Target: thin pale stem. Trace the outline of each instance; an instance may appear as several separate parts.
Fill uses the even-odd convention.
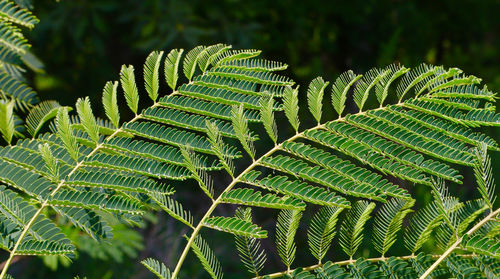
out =
[[[498,208],[483,219],[468,231],[448,248],[426,271],[421,277],[420,275],[420,279],[424,279],[428,277],[437,267],[440,263],[444,260],[459,246],[462,241],[464,236],[466,235],[470,235],[476,231],[493,218],[500,213],[500,208]]]

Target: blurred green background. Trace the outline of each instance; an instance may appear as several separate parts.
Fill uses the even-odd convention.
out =
[[[42,99],[54,99],[65,105],[72,105],[78,97],[90,95],[98,114],[103,115],[99,105],[103,86],[107,80],[117,80],[121,64],[132,64],[142,73],[142,63],[150,51],[158,49],[184,48],[189,49],[199,44],[227,43],[236,48],[254,48],[263,50],[263,58],[287,62],[291,66],[287,73],[304,88],[312,78],[320,75],[331,81],[344,71],[350,69],[360,73],[373,67],[398,62],[412,68],[423,62],[461,68],[466,73],[478,76],[494,91],[500,92],[500,1],[397,1],[354,0],[346,1],[251,1],[229,0],[216,1],[202,0],[189,1],[133,0],[72,0],[48,1],[33,1],[34,11],[41,21],[28,36],[33,46],[32,50],[45,64],[45,74],[31,74],[32,83]],[[179,235],[187,232],[162,213],[150,217],[143,227],[134,232],[125,229],[117,232],[117,244],[125,249],[101,248],[89,241],[82,240],[82,252],[72,265],[64,267],[63,262],[47,257],[44,264],[58,269],[57,273],[43,266],[42,259],[22,259],[11,269],[16,278],[71,278],[76,275],[92,278],[154,278],[137,261],[151,255],[169,264],[175,262],[184,241]],[[210,234],[212,244],[224,266],[227,278],[236,278],[233,272],[242,269],[225,234]],[[204,278],[207,277],[193,256],[185,264],[185,278]],[[284,269],[272,255],[268,272]],[[190,195],[188,203],[202,209],[197,196]],[[262,219],[261,225],[272,226],[271,220]],[[470,173],[465,177],[467,182],[473,180]],[[490,135],[498,138],[498,132],[490,131]],[[334,250],[330,257],[341,257]],[[498,159],[494,156],[494,166],[498,166]],[[186,193],[196,188],[186,187]],[[264,245],[272,251],[273,247]]]

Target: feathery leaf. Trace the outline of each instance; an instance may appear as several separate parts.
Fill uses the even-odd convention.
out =
[[[158,97],[159,83],[159,70],[161,65],[161,61],[164,51],[152,51],[148,56],[145,62],[143,71],[144,73],[144,77],[145,87],[148,94],[151,99],[152,99],[155,103]]]
[[[131,65],[127,66],[123,65],[120,72],[120,81],[125,97],[128,107],[137,115],[139,98],[137,86],[135,80],[134,67]]]

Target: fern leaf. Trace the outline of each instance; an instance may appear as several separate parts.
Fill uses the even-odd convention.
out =
[[[297,199],[288,196],[280,197],[274,194],[270,193],[263,195],[259,192],[252,189],[246,188],[240,188],[231,190],[222,194],[221,199],[221,203],[236,204],[251,206],[280,209],[287,209],[304,210],[306,205],[301,201]]]
[[[297,133],[298,132],[300,121],[299,123],[298,110],[299,106],[298,105],[298,91],[299,87],[298,87],[294,89],[292,87],[288,86],[287,86],[284,92],[283,99],[283,103],[285,114],[289,122]]]
[[[497,239],[492,239],[488,237],[485,237],[479,234],[477,234],[469,238],[464,238],[462,241],[462,245],[466,250],[477,253],[482,255],[486,255],[500,260],[500,246]]]
[[[30,46],[19,28],[9,23],[5,22],[0,28],[0,45],[11,50],[11,51],[15,52],[20,55],[24,55],[27,51]]]
[[[161,60],[164,52],[162,51],[152,51],[146,59],[143,70],[144,74],[144,81],[146,90],[150,98],[154,101],[155,103],[158,97],[159,83],[159,72],[161,64]]]
[[[206,123],[208,140],[210,143],[213,151],[221,164],[226,171],[232,176],[234,176],[234,165],[232,160],[226,154],[228,153],[225,151],[227,148],[223,140],[216,124],[211,122],[207,120]]]
[[[443,98],[462,97],[472,99],[481,99],[489,101],[494,102],[496,94],[491,91],[487,89],[487,86],[485,86],[481,89],[475,85],[466,85],[464,86],[452,86],[445,89],[437,91],[438,92],[433,92],[432,96],[435,97]]]
[[[79,208],[59,207],[55,207],[54,210],[63,217],[68,219],[77,227],[91,236],[94,240],[109,239],[113,238],[112,230],[102,219],[102,217],[93,211],[88,209]]]
[[[370,213],[372,212],[375,207],[375,203],[371,203],[360,200],[362,201],[357,201],[349,211],[347,215],[342,224],[340,232],[340,244],[344,252],[352,259],[357,250],[361,244],[363,240],[363,234],[364,226],[370,217]]]
[[[203,267],[209,274],[213,279],[219,279],[223,278],[222,268],[214,253],[205,240],[200,236],[202,235],[197,235],[194,239],[192,246],[192,250],[200,261]]]
[[[295,259],[296,246],[295,241],[295,237],[297,230],[299,226],[300,219],[302,215],[301,211],[293,210],[282,210],[279,214],[277,219],[276,228],[276,242],[278,253],[282,261],[287,267],[288,271],[289,270]]]
[[[374,68],[367,72],[363,78],[360,81],[355,88],[353,96],[354,101],[358,107],[360,112],[363,111],[364,105],[368,98],[371,89],[377,85],[390,71],[389,69],[384,71],[385,70],[379,70]]]
[[[401,230],[404,217],[413,210],[409,209],[414,203],[413,199],[411,202],[396,199],[392,199],[384,205],[377,213],[375,220],[373,243],[375,248],[383,257],[396,241],[398,231]]]
[[[264,265],[267,259],[265,252],[261,248],[260,242],[257,238],[241,236],[235,235],[235,240],[236,246],[240,259],[249,272],[258,276]],[[235,213],[235,217],[248,222],[252,222],[252,215],[251,208],[244,208],[238,207]]]
[[[4,140],[10,145],[12,141],[15,131],[14,114],[13,109],[14,111],[14,101],[12,100],[10,101],[0,100],[0,131]]]
[[[269,72],[279,71],[287,69],[288,65],[284,64],[284,63],[262,59],[245,59],[241,60],[235,60],[219,63],[219,65],[236,69]]]
[[[99,141],[99,129],[95,118],[92,111],[89,98],[87,97],[84,99],[81,98],[77,100],[76,105],[75,105],[82,124],[85,131],[93,142],[97,144]]]
[[[30,240],[26,240],[20,244],[16,251],[16,255],[59,255],[70,254],[75,251],[75,246],[55,241],[42,241]]]
[[[441,224],[443,220],[443,216],[439,212],[436,203],[432,202],[427,205],[427,206],[420,210],[410,219],[410,223],[405,233],[405,245],[407,249],[414,253],[421,248],[424,243],[428,241],[433,230]]]
[[[338,221],[338,216],[344,208],[324,207],[317,212],[311,220],[308,232],[308,241],[309,249],[312,255],[317,259],[320,265],[322,260],[325,257],[330,247],[336,232],[335,230],[337,221]]]
[[[321,121],[324,91],[327,86],[328,86],[329,82],[325,82],[322,77],[318,77],[310,82],[307,92],[307,96],[308,106],[311,113],[318,123]]]
[[[60,105],[57,101],[47,100],[48,101],[43,101],[38,104],[30,110],[28,115],[26,118],[26,124],[27,130],[31,136],[35,137],[45,123],[56,116]],[[68,106],[68,110],[70,111],[73,109]]]
[[[225,62],[240,61],[252,58],[261,54],[260,50],[251,49],[248,49],[244,50],[232,50],[221,53],[214,61],[214,65],[219,65],[227,63]]]
[[[348,269],[352,278],[356,279],[373,278],[373,279],[378,278],[383,278],[383,274],[376,264],[371,263],[370,261],[364,259],[364,258],[360,258],[353,264],[348,265]]]
[[[416,68],[412,70],[406,75],[403,78],[398,85],[397,89],[397,93],[400,103],[405,95],[414,87],[419,83],[424,82],[430,79],[435,73],[435,67],[425,64],[421,64]]]
[[[165,78],[168,85],[174,90],[176,90],[176,87],[178,79],[179,63],[180,65],[181,58],[184,51],[183,49],[172,49],[168,54],[165,60],[164,71]]]
[[[38,96],[36,94],[33,89],[29,87],[23,83],[10,76],[4,72],[0,72],[0,95],[3,99],[7,99],[14,100],[15,104],[15,109],[18,109],[24,112],[30,109],[34,105],[39,102]]]
[[[263,230],[258,226],[250,222],[234,217],[220,217],[211,217],[205,220],[203,224],[205,226],[217,230],[237,235],[249,237],[260,238],[267,238],[267,231]]]
[[[119,127],[119,123],[120,117],[119,110],[117,102],[117,94],[118,82],[107,82],[103,90],[102,102],[105,110],[106,115],[111,122],[116,128]]]
[[[159,193],[149,193],[149,197],[153,200],[166,212],[172,217],[177,220],[194,229],[194,221],[192,215],[188,210],[184,209],[182,205],[177,201],[163,194]]]
[[[6,0],[2,0],[0,3],[0,18],[4,21],[8,21],[20,25],[24,26],[31,29],[39,22],[38,18],[32,14],[29,10],[23,8],[11,2]]]
[[[200,53],[207,47],[204,46],[197,46],[191,50],[187,53],[184,59],[183,66],[183,71],[188,80],[191,81],[194,74],[195,73]]]
[[[142,264],[150,271],[154,274],[160,279],[169,279],[171,278],[171,274],[170,270],[166,267],[164,263],[157,260],[153,258],[148,258],[146,259],[141,261],[141,265]]]
[[[79,155],[79,150],[77,141],[73,134],[73,131],[70,125],[69,117],[68,113],[68,109],[64,107],[60,107],[58,111],[55,122],[57,129],[57,136],[62,142],[65,148],[68,152],[73,160],[78,163]]]
[[[474,172],[479,191],[483,199],[490,209],[493,210],[493,205],[495,201],[496,196],[495,187],[495,182],[493,176],[493,170],[491,166],[490,158],[487,153],[487,147],[485,143],[481,143],[476,149],[476,163],[474,166]]]
[[[214,191],[213,186],[213,182],[209,176],[205,171],[198,168],[199,162],[198,164],[198,159],[195,153],[189,147],[181,147],[181,153],[184,159],[185,167],[190,171],[194,178],[198,183],[200,187],[205,193],[209,197],[213,200]]]
[[[39,146],[39,150],[41,155],[45,162],[45,165],[47,169],[50,174],[51,178],[55,181],[59,180],[59,171],[57,159],[53,154],[50,148],[49,144],[45,143],[44,145],[40,144]]]
[[[120,81],[122,88],[124,92],[125,98],[128,106],[134,114],[137,114],[139,98],[137,86],[135,80],[134,67],[131,65],[127,66],[123,65],[120,72]]]
[[[332,97],[331,95],[332,104],[334,108],[338,114],[340,118],[345,108],[345,103],[347,99],[347,93],[354,83],[362,77],[362,75],[356,75],[350,70],[345,72],[338,77],[332,86]]]
[[[390,71],[381,79],[379,83],[377,83],[376,88],[375,90],[377,99],[380,104],[380,107],[383,107],[383,104],[388,95],[390,86],[396,79],[407,73],[407,72],[411,70],[402,66],[394,64],[393,64],[385,68]]]
[[[198,60],[198,65],[201,71],[205,72],[210,64],[212,64],[215,59],[231,48],[232,47],[224,44],[217,44],[215,45],[209,46],[205,48],[202,52],[200,52]]]
[[[244,115],[243,105],[238,106],[233,106],[232,113],[233,118],[232,121],[234,130],[237,138],[242,145],[245,150],[250,156],[253,160],[255,157],[255,149],[251,138],[249,133],[248,122]]]
[[[274,101],[273,96],[269,96],[271,97],[262,97],[261,100],[261,109],[260,113],[261,117],[261,120],[267,133],[271,139],[276,145],[277,141],[277,128],[276,123],[274,117],[273,109],[273,105]]]
[[[461,279],[472,278],[482,278],[479,268],[478,268],[471,263],[469,259],[465,259],[460,257],[455,254],[452,254],[446,258],[446,264],[453,278]]]

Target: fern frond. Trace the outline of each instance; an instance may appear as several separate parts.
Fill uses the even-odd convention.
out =
[[[134,114],[137,114],[139,98],[137,86],[135,80],[134,67],[131,65],[127,66],[123,65],[120,72],[120,81],[122,88],[124,92],[125,98],[128,106]]]
[[[197,235],[194,239],[192,248],[194,252],[200,261],[203,267],[209,274],[213,279],[219,279],[223,278],[223,274],[221,266],[214,253],[205,240],[200,236],[202,235]]]
[[[258,276],[260,271],[262,270],[267,259],[265,252],[261,249],[261,245],[259,240],[255,238],[235,235],[235,241],[238,252],[240,259],[249,272]],[[251,208],[244,208],[238,207],[235,213],[235,217],[244,220],[248,222],[252,222],[252,215]]]
[[[361,244],[363,240],[363,230],[366,223],[370,217],[370,213],[372,212],[375,207],[375,203],[371,203],[364,201],[357,201],[348,212],[347,215],[342,224],[340,232],[340,238],[339,242],[344,252],[352,259],[357,250]]]
[[[372,88],[374,88],[384,77],[390,73],[390,69],[382,70],[374,68],[367,72],[355,87],[353,97],[354,101],[358,107],[360,112],[363,111],[363,108],[366,101]]]
[[[205,220],[203,224],[206,227],[240,236],[259,238],[267,238],[267,232],[257,225],[245,220],[235,217],[225,217],[219,216],[217,217],[211,217]]]
[[[286,117],[296,132],[298,132],[300,121],[299,123],[298,110],[299,109],[298,102],[298,91],[299,87],[293,88],[289,86],[287,86],[284,91],[283,96],[283,105]]]
[[[40,154],[45,162],[45,166],[48,172],[53,180],[56,181],[59,179],[59,171],[57,158],[54,156],[51,150],[49,145],[46,143],[44,145],[40,144],[39,147]]]
[[[3,100],[0,99],[0,133],[1,133],[4,140],[10,145],[12,141],[15,131],[14,114],[13,109],[14,111],[14,102],[13,100],[9,101]]]
[[[175,91],[176,89],[178,78],[179,65],[180,65],[182,55],[184,51],[183,49],[172,49],[168,54],[165,60],[164,71],[164,73],[166,81],[170,88]]]
[[[324,81],[322,77],[318,77],[310,82],[307,92],[307,96],[308,106],[311,113],[318,123],[320,123],[322,114],[323,99],[324,91],[329,83]]]
[[[475,278],[483,278],[481,275],[480,270],[475,266],[473,264],[469,259],[465,259],[458,256],[454,254],[447,257],[446,262],[448,269],[453,277],[458,279]]]
[[[252,139],[250,135],[248,126],[248,122],[244,115],[243,105],[238,106],[233,106],[232,113],[233,118],[232,121],[234,131],[239,141],[242,145],[244,149],[250,156],[253,160],[255,157],[255,150]]]
[[[440,213],[438,207],[435,202],[432,202],[420,210],[410,219],[410,223],[405,233],[405,245],[407,249],[414,253],[421,248],[424,243],[428,241],[434,229],[438,227],[443,221],[443,217]]]
[[[181,147],[180,150],[185,162],[185,166],[190,172],[198,183],[200,187],[210,199],[213,199],[214,191],[213,186],[213,182],[205,170],[201,170],[198,166],[199,164],[198,162],[199,160],[194,152],[188,147]]]
[[[143,265],[160,279],[169,279],[171,278],[171,274],[170,270],[166,267],[164,263],[152,258],[148,258],[146,259],[141,261],[142,266]]]
[[[153,200],[166,212],[172,217],[177,220],[194,229],[194,221],[191,213],[187,210],[176,200],[171,198],[164,194],[160,193],[150,193],[148,196]]]
[[[273,111],[274,101],[273,96],[269,96],[271,97],[263,97],[262,96],[260,105],[261,107],[260,116],[261,114],[261,120],[267,133],[271,139],[276,145],[277,141],[277,137],[278,137],[276,124]]]
[[[62,142],[65,148],[68,152],[73,160],[78,163],[79,154],[79,150],[77,141],[73,134],[73,131],[71,127],[68,113],[68,109],[65,107],[60,107],[58,111],[55,122],[57,129],[57,136]]]
[[[219,131],[217,125],[207,120],[206,123],[208,140],[212,146],[212,150],[215,154],[223,168],[232,176],[234,176],[234,165],[232,160],[226,155],[226,151],[227,147],[223,140]]]
[[[354,83],[362,77],[362,75],[356,75],[350,70],[345,72],[338,77],[332,86],[332,94],[331,96],[332,104],[334,108],[338,114],[340,119],[345,108],[345,104],[347,97],[347,93]]]
[[[325,257],[330,247],[336,232],[335,230],[337,221],[338,221],[338,216],[344,208],[330,207],[322,207],[313,217],[311,220],[308,232],[308,241],[309,249],[312,255],[317,259],[320,265],[322,260]]]
[[[483,255],[489,256],[500,260],[500,245],[498,239],[486,237],[479,234],[477,234],[469,238],[464,238],[462,242],[462,246],[467,250],[473,252]]]
[[[256,56],[260,55],[261,51],[259,50],[251,49],[247,49],[245,50],[231,50],[220,54],[213,62],[214,65],[220,65],[224,64],[228,62],[237,61],[244,61],[250,58],[256,57]]]
[[[26,118],[26,125],[28,133],[32,136],[35,137],[46,122],[50,120],[55,117],[56,117],[58,110],[61,105],[57,101],[49,100],[47,101],[43,101],[38,104],[30,110],[28,115]],[[72,109],[68,107],[68,112]]]
[[[39,22],[38,18],[32,14],[29,10],[23,8],[7,0],[2,0],[0,3],[0,16],[1,20],[11,22],[20,25],[24,26],[31,29]]]
[[[219,63],[219,65],[236,69],[247,70],[259,71],[270,72],[279,71],[287,69],[288,65],[284,64],[284,63],[262,59],[246,59],[242,60],[235,60]]]
[[[200,53],[207,47],[203,46],[198,46],[187,52],[187,53],[184,59],[183,66],[183,70],[184,74],[190,82],[196,70],[196,68],[198,61]]]
[[[496,197],[495,186],[495,182],[493,176],[493,170],[491,166],[490,158],[487,153],[487,147],[485,143],[481,143],[476,149],[476,162],[474,166],[474,172],[479,191],[483,199],[490,209],[493,210],[493,205],[495,201]]]
[[[87,96],[84,100],[83,98],[78,99],[75,106],[80,119],[84,129],[87,134],[93,142],[97,144],[99,141],[99,128],[97,124],[96,120],[93,114],[89,98]]]
[[[30,45],[26,39],[19,28],[5,21],[0,28],[0,45],[20,55],[24,55],[27,51]]]
[[[3,97],[3,99],[7,99],[14,100],[15,104],[15,108],[20,110],[24,112],[28,110],[39,101],[38,97],[33,89],[22,83],[16,79],[10,76],[6,73],[2,72],[0,75],[0,97]]]
[[[199,55],[198,60],[198,65],[201,71],[205,72],[209,66],[210,65],[215,61],[215,59],[231,48],[232,47],[224,44],[217,44],[215,45],[209,46],[202,50]]]
[[[103,221],[101,216],[97,214],[93,211],[88,209],[79,208],[59,207],[55,207],[54,210],[63,217],[69,219],[71,223],[73,223],[75,227],[77,227],[91,236],[95,240],[107,239],[111,239],[113,235],[111,231],[112,229]]]
[[[413,199],[411,202],[396,199],[392,199],[382,206],[382,208],[376,213],[373,238],[373,243],[375,248],[383,257],[396,241],[398,232],[402,227],[404,217],[413,210],[410,209],[414,203]]]
[[[252,189],[246,188],[240,188],[231,190],[222,194],[221,199],[221,203],[236,204],[251,206],[280,209],[285,209],[304,210],[306,205],[301,201],[292,197],[285,196],[281,197],[271,193],[264,195],[260,192]]]
[[[302,212],[297,210],[282,210],[278,215],[276,226],[276,242],[278,253],[282,261],[287,267],[288,271],[289,270],[295,259],[296,246],[295,241],[295,237],[299,224],[300,220],[302,216]]]
[[[106,84],[103,90],[102,102],[105,110],[106,115],[111,122],[116,128],[119,127],[119,123],[120,117],[117,101],[117,93],[118,83],[117,81],[113,82],[109,81]]]
[[[61,255],[73,253],[75,250],[75,246],[55,241],[44,241],[30,240],[26,240],[20,244],[16,251],[16,255]]]
[[[435,67],[425,64],[421,64],[416,68],[412,70],[402,78],[397,87],[397,95],[400,103],[402,100],[409,91],[419,83],[423,83],[428,80],[434,75],[436,70]]]
[[[162,57],[164,52],[162,51],[152,51],[148,56],[145,61],[143,70],[144,74],[144,80],[146,91],[153,102],[157,102],[156,101],[158,97],[159,83],[159,72],[161,64]]]
[[[389,71],[380,81],[380,82],[376,84],[376,86],[375,90],[377,99],[380,105],[380,107],[383,107],[383,104],[388,95],[390,86],[394,81],[411,70],[407,68],[406,67],[394,64],[391,65],[385,68],[386,72],[387,70]]]

